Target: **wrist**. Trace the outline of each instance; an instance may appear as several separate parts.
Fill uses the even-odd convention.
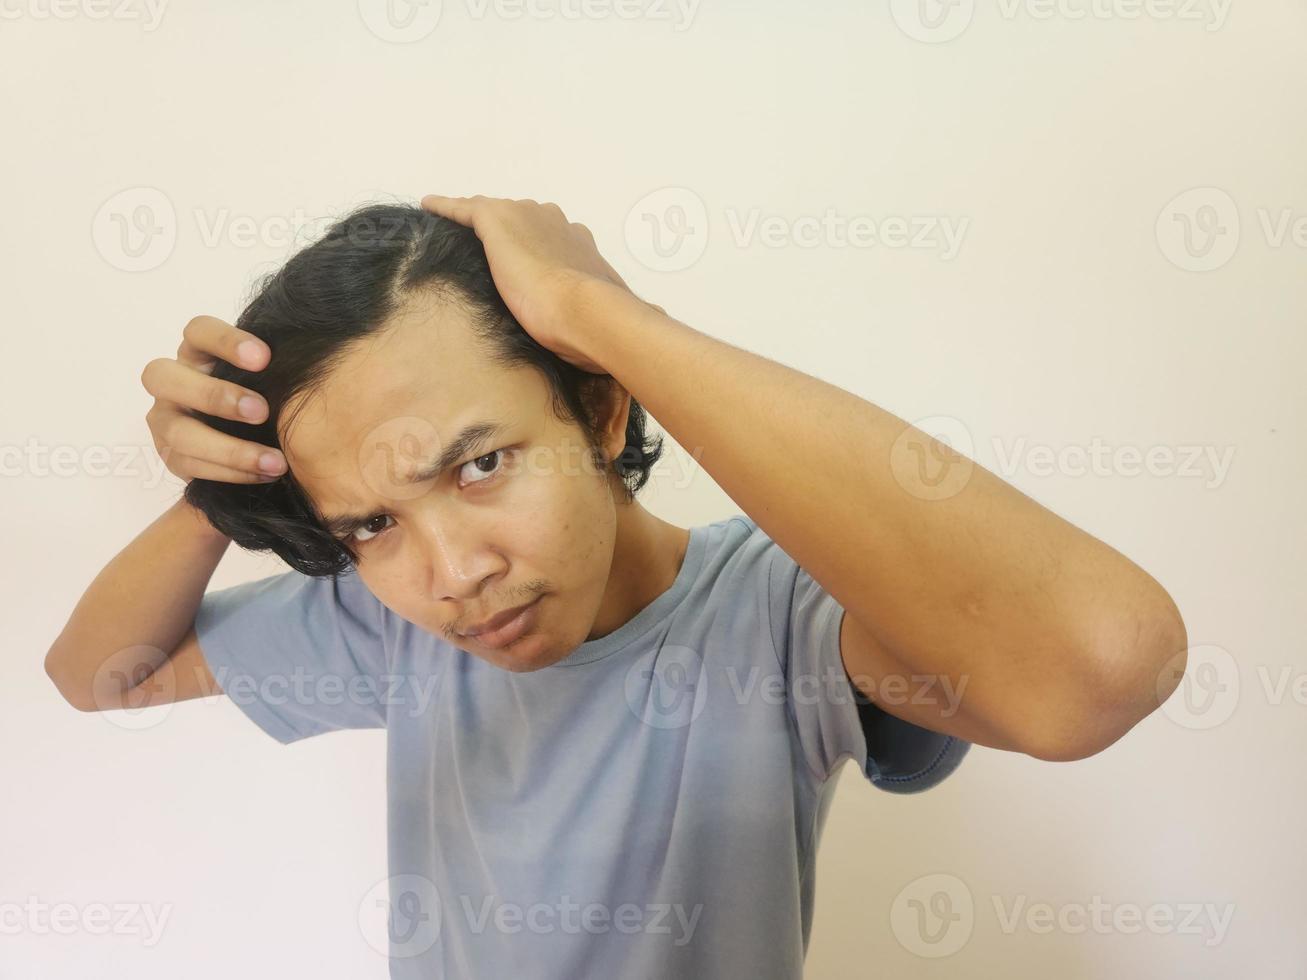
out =
[[[654,314],[653,308],[623,286],[605,279],[590,278],[577,282],[569,298],[567,313],[571,343],[584,359],[597,367],[602,373],[613,374],[629,349],[631,341],[642,331],[646,318]]]
[[[231,538],[214,528],[205,514],[182,497],[174,505],[173,509],[180,514],[185,514],[189,521],[203,538],[216,544],[230,544]]]

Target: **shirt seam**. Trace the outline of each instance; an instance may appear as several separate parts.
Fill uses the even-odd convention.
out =
[[[807,758],[802,746],[801,735],[792,700],[787,693],[786,702],[786,716],[797,747],[802,767],[810,779],[809,791],[815,791],[830,777],[830,773],[823,774],[813,766]],[[772,584],[778,557],[773,553],[768,565],[767,586],[764,604],[767,620],[769,641],[783,681],[786,676],[786,665],[778,648],[771,605]],[[796,571],[795,578],[787,590],[790,612],[787,616],[786,627],[787,635],[789,628],[789,616],[792,616],[793,596],[798,576]]]

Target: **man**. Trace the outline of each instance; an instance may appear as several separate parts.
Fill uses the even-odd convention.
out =
[[[596,249],[590,233],[549,203],[428,197],[418,209],[367,209],[346,219],[274,277],[237,322],[241,339],[268,344],[260,367],[244,372],[211,359],[236,339],[201,324],[188,360],[212,366],[209,407],[249,394],[267,402],[255,443],[282,449],[289,469],[271,484],[207,479],[196,464],[186,496],[229,541],[278,552],[296,571],[197,597],[192,633],[156,672],[174,701],[194,693],[164,669],[186,662],[283,744],[339,728],[386,727],[388,742],[391,976],[799,977],[811,925],[816,850],[840,765],[850,757],[877,788],[920,792],[952,773],[973,742],[1053,760],[1081,759],[1113,743],[1164,699],[1184,668],[1185,630],[1169,595],[1130,561],[912,427],[854,395],[698,332],[635,296]],[[745,512],[684,530],[652,516],[633,499],[652,462],[640,422],[646,407]],[[161,403],[179,404],[192,375],[156,371],[152,388]],[[200,411],[228,439],[245,423]],[[213,441],[206,465],[232,468],[250,455],[220,457]],[[64,653],[65,688],[78,688]],[[164,433],[161,452],[183,445]]]

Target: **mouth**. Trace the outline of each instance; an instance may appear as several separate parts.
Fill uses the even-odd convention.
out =
[[[534,625],[539,602],[544,598],[543,594],[526,604],[504,611],[474,630],[459,634],[481,645],[492,648],[499,648],[507,645],[517,639]]]

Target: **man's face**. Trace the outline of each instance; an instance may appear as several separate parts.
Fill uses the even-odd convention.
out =
[[[503,368],[477,347],[466,312],[446,302],[421,301],[395,317],[382,331],[351,349],[312,396],[286,405],[282,442],[291,470],[325,519],[347,514],[364,520],[332,529],[339,538],[350,536],[359,556],[358,575],[384,605],[406,620],[505,670],[530,671],[555,663],[587,639],[609,579],[616,537],[616,499],[611,479],[596,464],[580,427],[560,422],[550,408],[548,383],[530,367]],[[496,650],[461,632],[539,596],[529,633]],[[451,449],[464,427],[483,421],[502,428],[460,451],[447,470],[415,483],[409,481]],[[623,399],[601,438],[610,459],[624,444],[628,401]]]

